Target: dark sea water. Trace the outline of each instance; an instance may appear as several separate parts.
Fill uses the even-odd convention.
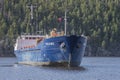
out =
[[[15,58],[0,58],[0,80],[120,80],[120,57],[83,57],[82,63],[80,67],[75,68],[59,67],[48,67],[36,66],[32,66],[16,64],[17,63],[17,59]]]

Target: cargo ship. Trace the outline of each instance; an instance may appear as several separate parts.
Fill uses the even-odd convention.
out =
[[[64,64],[72,66],[79,66],[81,62],[82,58],[84,54],[87,41],[87,38],[84,36],[78,36],[74,35],[68,36],[62,36],[47,38],[44,37],[46,36],[34,35],[22,35],[18,37],[15,44],[14,52],[16,56],[18,59],[18,63],[34,65],[50,65],[55,63]]]
[[[18,60],[18,63],[33,65],[62,65],[75,66],[79,66],[82,60],[83,54],[84,56],[85,49],[87,42],[87,37],[82,35],[78,36],[79,35],[66,35],[66,24],[67,20],[66,15],[66,11],[65,14],[65,34],[63,35],[61,35],[53,37],[47,37],[43,35],[30,35],[24,34],[26,35],[20,35],[16,40],[16,42],[14,48],[14,52]],[[33,9],[33,7],[30,8]],[[31,13],[32,15],[32,12]]]

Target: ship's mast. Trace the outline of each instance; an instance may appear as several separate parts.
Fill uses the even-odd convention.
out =
[[[30,12],[31,22],[31,27],[33,24],[34,15],[33,17],[34,9],[38,6],[34,6],[32,3],[31,5],[26,7],[30,8]]]
[[[31,12],[30,11],[31,19],[31,21],[34,17],[33,16],[33,12],[34,8],[38,7],[37,6],[33,6],[33,4],[29,5],[31,6],[26,6],[30,8]]]
[[[67,35],[67,10],[68,12],[67,7],[67,0],[65,2],[65,12],[64,16],[65,14],[64,19],[65,21],[64,26],[64,30],[65,34],[63,35]]]
[[[65,36],[67,33],[66,34],[67,26],[67,10],[65,10],[65,20],[64,18],[65,22],[65,26],[64,30],[65,32]]]
[[[31,16],[31,19],[33,19],[33,6],[32,3],[30,7],[31,11],[31,15],[30,13]]]

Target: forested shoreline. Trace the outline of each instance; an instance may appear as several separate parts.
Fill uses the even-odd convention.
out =
[[[120,29],[120,0],[1,0],[0,3],[0,56],[14,56],[13,54],[14,44],[17,37],[23,33],[31,34],[34,33],[35,35],[36,31],[42,31],[43,34],[49,34],[50,30],[55,27],[59,30],[64,30],[64,18],[65,10],[67,10],[67,33],[68,35],[72,35],[74,34],[79,35],[83,34],[87,36],[88,40],[88,42],[85,54],[87,56],[120,56]],[[33,13],[33,17],[31,20],[31,16],[30,11],[31,13],[30,5],[34,6]]]

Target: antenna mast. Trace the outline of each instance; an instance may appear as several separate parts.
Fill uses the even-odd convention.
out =
[[[66,35],[67,23],[67,10],[65,10],[65,20],[64,18],[65,22],[65,27],[64,32],[65,30],[65,35]]]
[[[30,8],[30,12],[31,20],[31,27],[33,24],[34,15],[33,17],[34,9],[35,8],[38,6],[34,6],[32,3],[31,5],[26,7]]]
[[[64,26],[65,35],[67,35],[67,31],[66,33],[67,29],[67,10],[68,12],[67,7],[67,0],[65,2],[65,18],[64,16],[65,24],[64,23],[65,28]]]

